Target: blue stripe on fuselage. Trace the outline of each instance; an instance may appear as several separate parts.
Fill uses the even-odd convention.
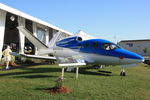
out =
[[[56,46],[67,48],[71,48],[69,49],[73,48],[77,48],[78,47],[77,44],[81,41],[77,41],[77,37],[69,37],[71,38],[67,38],[59,41],[57,43],[56,41]]]

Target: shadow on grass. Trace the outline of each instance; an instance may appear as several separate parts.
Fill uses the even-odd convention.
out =
[[[61,68],[51,68],[50,65],[46,65],[50,67],[44,68],[46,67],[41,68],[43,67],[38,68],[40,67],[37,68],[32,66],[42,65],[44,64],[25,64],[23,65],[21,67],[17,67],[17,68],[23,70],[18,72],[13,71],[15,72],[2,73],[1,72],[0,77],[7,76],[11,76],[15,78],[15,77],[18,78],[40,78],[53,77],[57,77],[57,76],[41,75],[29,75],[27,74],[32,74],[45,73],[49,73],[60,72],[61,74]],[[92,68],[90,67],[80,67],[79,70],[79,74],[91,75],[106,76],[112,76],[111,72],[107,71],[96,71],[98,72],[88,71],[88,70]],[[70,73],[75,73],[75,71],[74,71]],[[19,76],[16,76],[17,74]],[[15,76],[13,76],[14,74]]]
[[[39,91],[44,90],[42,91],[46,90],[49,90],[53,88],[55,86],[50,87],[52,88],[35,88],[35,90],[41,90]]]
[[[107,71],[100,70],[97,72],[106,73],[111,73],[113,72]]]
[[[87,71],[90,69],[94,69],[91,67],[82,67],[80,68],[79,69],[79,74],[91,75],[104,76],[112,76],[111,72],[112,73],[113,72],[107,71],[99,71],[95,72],[91,71]],[[74,73],[76,72],[74,71],[73,71]]]
[[[25,76],[15,76],[15,78],[27,78],[31,79],[36,78],[44,78],[57,77],[57,76],[44,75],[25,75],[27,76],[23,75]]]
[[[10,72],[9,73],[9,69],[8,72],[8,73],[2,73],[1,72],[0,77],[7,76],[11,76],[15,78],[15,77],[18,78],[22,78],[20,77],[25,78],[39,78],[54,77],[58,77],[56,76],[42,75],[27,75],[30,74],[47,73],[60,72],[61,72],[61,69],[59,68],[53,68],[49,67],[45,68],[46,67],[41,68],[43,67],[39,68],[34,67],[32,66],[42,65],[40,64],[31,64],[33,65],[29,64],[31,65],[25,64],[27,65],[23,65],[20,67],[16,67],[15,69],[18,68],[16,69],[20,69],[20,71],[19,72],[15,72],[15,71],[16,70],[12,69],[10,70],[14,70],[14,71]],[[5,70],[6,72],[7,72],[7,70]],[[19,76],[16,76],[17,74]],[[15,76],[13,76],[14,74]]]

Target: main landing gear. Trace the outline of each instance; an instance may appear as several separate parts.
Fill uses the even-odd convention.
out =
[[[120,73],[120,76],[126,76],[126,74],[124,69],[123,67]]]

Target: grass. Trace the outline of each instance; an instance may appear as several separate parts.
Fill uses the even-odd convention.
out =
[[[80,74],[79,75],[79,79],[75,79],[75,73],[71,72],[65,72],[65,76],[64,85],[72,89],[73,92],[70,94],[49,94],[44,92],[44,89],[53,87],[55,84],[54,79],[55,81],[57,77],[61,75],[61,68],[55,65],[38,65],[36,66],[31,66],[9,70],[6,70],[0,71],[0,100],[150,100],[150,67],[145,67],[142,65],[137,66],[139,67],[128,68],[126,69],[127,75],[128,76],[123,77],[119,76],[120,71],[120,67],[118,66],[114,66],[106,67],[102,70],[110,71],[114,73],[106,73],[98,72],[96,69],[82,68],[79,69]]]

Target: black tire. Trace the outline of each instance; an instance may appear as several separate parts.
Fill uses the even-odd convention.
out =
[[[120,72],[120,76],[126,76],[126,73],[122,71]]]
[[[126,76],[126,73],[124,71],[122,76]]]
[[[123,72],[121,70],[120,75],[121,76],[123,76]]]

